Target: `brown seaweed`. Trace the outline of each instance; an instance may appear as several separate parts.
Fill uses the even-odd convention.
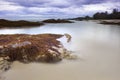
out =
[[[56,34],[58,35],[54,34],[40,34],[36,35],[20,34],[15,34],[13,35],[0,35],[0,57],[5,58],[7,57],[7,60],[10,61],[18,61],[25,62],[42,61],[49,62],[60,61],[62,59],[61,56],[60,52],[56,49],[53,48],[53,46],[57,48],[62,48],[59,46],[63,44],[59,43],[61,42],[55,39],[62,37],[64,35]],[[51,49],[52,53],[50,51]]]

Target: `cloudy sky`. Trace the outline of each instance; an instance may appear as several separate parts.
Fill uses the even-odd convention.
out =
[[[38,19],[51,18],[62,18],[75,17],[88,15],[92,16],[91,15],[99,11],[100,12],[106,11],[110,12],[115,8],[119,9],[120,7],[120,0],[0,0],[0,18],[11,19],[36,19],[40,20]]]

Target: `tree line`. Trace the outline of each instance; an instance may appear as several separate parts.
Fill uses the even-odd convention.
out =
[[[98,12],[93,15],[93,19],[120,19],[120,11],[119,13],[118,9],[113,9],[112,13],[108,13],[107,11],[103,12],[99,13],[101,12]]]

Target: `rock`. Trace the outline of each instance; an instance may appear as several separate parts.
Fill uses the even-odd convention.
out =
[[[62,52],[60,52],[60,49],[64,49],[63,45],[60,43],[61,42],[55,39],[62,37],[64,35],[54,34],[42,34],[36,35],[20,34],[15,34],[13,35],[0,35],[0,57],[4,58],[7,57],[7,60],[10,61],[18,61],[25,62],[25,63],[37,61],[50,62],[56,62],[62,60],[62,56],[61,58]]]
[[[11,62],[8,61],[3,59],[4,60],[0,60],[0,73],[4,72],[10,69],[11,67]]]
[[[70,55],[72,54],[69,55],[64,58],[71,60],[75,60],[79,58],[78,57],[77,55],[72,55],[74,54]]]
[[[67,39],[67,42],[70,42],[72,37],[70,36],[72,35],[66,33],[64,34]]]

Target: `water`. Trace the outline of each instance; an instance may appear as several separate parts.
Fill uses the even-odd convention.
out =
[[[64,60],[56,64],[35,63],[27,64],[23,64],[18,62],[14,62],[11,69],[7,72],[4,74],[5,80],[120,80],[120,26],[114,25],[107,25],[97,24],[96,22],[90,21],[76,21],[76,23],[66,24],[47,24],[41,27],[30,28],[12,29],[2,29],[0,30],[0,34],[8,34],[23,33],[32,34],[51,33],[62,34],[67,33],[71,34],[72,38],[72,41],[69,43],[64,42],[66,41],[62,41],[66,48],[73,51],[74,53],[75,54],[79,56],[79,59],[75,60]]]

